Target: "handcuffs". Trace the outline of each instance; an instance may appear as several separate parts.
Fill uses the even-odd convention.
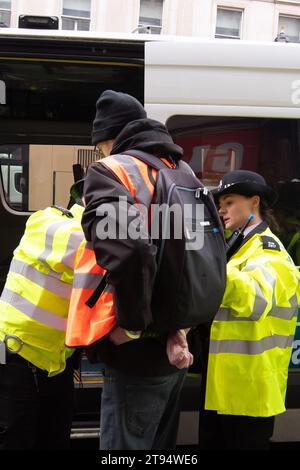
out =
[[[23,342],[18,336],[11,334],[9,334],[4,337],[3,341],[0,341],[0,364],[6,364],[6,353],[8,352],[11,354],[17,354],[22,350],[23,346]],[[11,349],[8,344],[9,340],[13,340],[13,341],[18,343],[18,348],[16,349]]]

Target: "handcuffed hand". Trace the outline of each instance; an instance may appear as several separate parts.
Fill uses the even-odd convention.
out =
[[[167,342],[166,350],[169,361],[171,365],[175,366],[179,369],[187,368],[191,366],[193,362],[193,355],[189,352],[188,345],[186,337],[186,333],[185,330],[178,330],[174,333],[170,333],[168,337]]]
[[[133,340],[133,339],[128,337],[125,332],[125,329],[124,329],[120,327],[116,327],[108,336],[109,340],[116,346],[127,343],[128,342]]]

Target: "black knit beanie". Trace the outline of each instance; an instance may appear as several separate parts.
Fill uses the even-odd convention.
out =
[[[100,142],[116,138],[119,133],[129,122],[148,117],[143,107],[137,99],[130,95],[121,92],[117,92],[110,90],[106,90],[101,94],[96,103],[96,115],[93,123],[92,136],[92,144],[95,145]]]

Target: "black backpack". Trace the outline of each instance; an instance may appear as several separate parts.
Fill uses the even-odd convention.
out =
[[[158,171],[154,195],[151,205],[151,234],[157,230],[157,211],[152,208],[163,203],[166,211],[159,214],[159,236],[152,240],[158,245],[157,258],[158,269],[153,290],[152,305],[153,327],[156,331],[165,332],[178,329],[192,327],[212,321],[219,308],[224,293],[226,281],[226,258],[225,243],[222,225],[212,196],[195,175],[187,163],[180,161],[175,169],[171,169],[158,158],[148,153],[137,151],[128,151],[124,153],[140,159]],[[180,210],[175,222],[175,216],[167,210],[175,204],[182,210],[180,220]],[[203,217],[197,217],[200,205],[203,205]],[[178,229],[181,224],[182,236],[178,238]],[[196,239],[195,244],[191,239]]]

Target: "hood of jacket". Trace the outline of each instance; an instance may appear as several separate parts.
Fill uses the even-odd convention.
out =
[[[118,135],[114,143],[111,154],[113,155],[132,150],[138,150],[150,153],[158,157],[165,156],[169,156],[176,161],[180,160],[183,155],[183,149],[174,143],[173,140],[165,126],[161,123],[155,120],[147,118],[136,120],[126,125]]]

